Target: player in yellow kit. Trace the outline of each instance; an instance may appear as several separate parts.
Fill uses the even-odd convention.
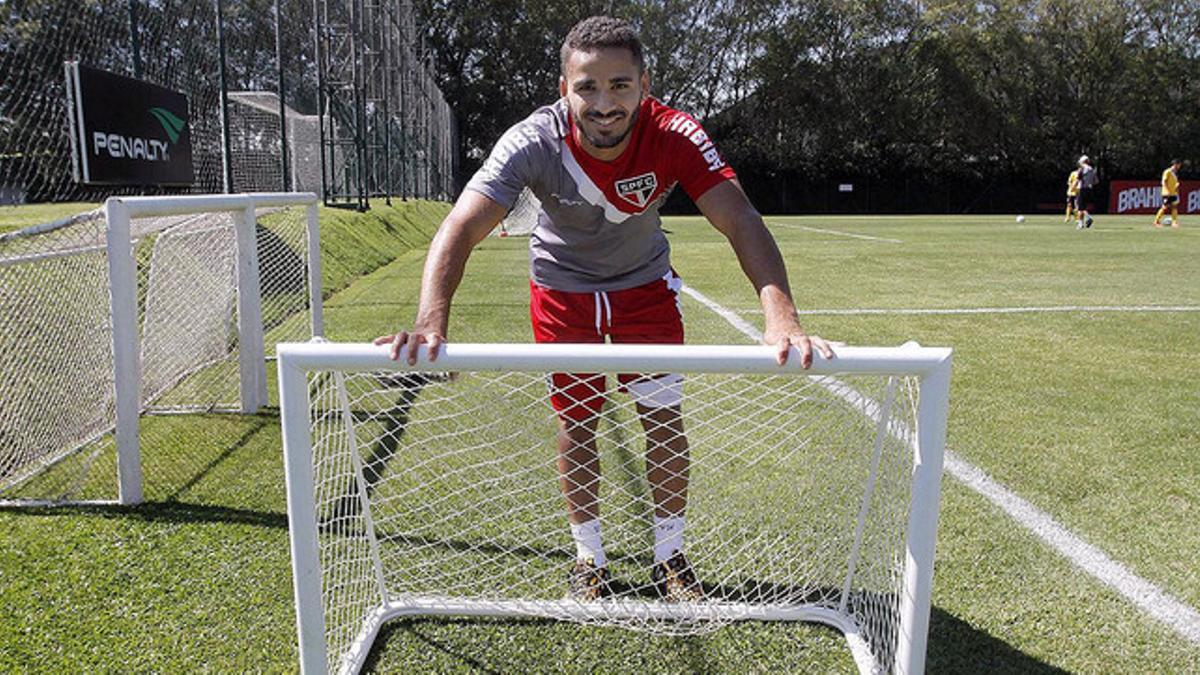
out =
[[[1163,171],[1161,179],[1162,204],[1155,216],[1153,227],[1158,228],[1162,227],[1161,219],[1169,208],[1171,212],[1171,227],[1179,228],[1178,211],[1179,196],[1178,191],[1179,187],[1178,172],[1182,166],[1182,159],[1173,159],[1170,166]]]
[[[1064,222],[1069,222],[1076,214],[1078,207],[1077,203],[1080,187],[1078,170],[1073,170],[1069,175],[1067,180],[1066,203],[1066,210]]]

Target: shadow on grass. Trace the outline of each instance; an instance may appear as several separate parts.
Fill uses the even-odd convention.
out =
[[[87,516],[106,518],[119,518],[151,523],[189,524],[196,523],[243,524],[267,528],[288,529],[287,515],[282,513],[204,504],[172,501],[148,502],[135,506],[95,504],[76,505],[70,504],[29,507],[17,506],[12,507],[0,506],[0,511],[17,515],[60,515],[76,517]]]
[[[204,465],[196,468],[192,476],[184,481],[164,498],[163,502],[175,502],[186,492],[197,485],[215,469],[236,452],[246,446],[251,440],[255,436],[266,427],[278,424],[278,416],[259,414],[254,420],[253,424],[241,434],[239,438],[228,446]]]
[[[548,619],[413,618],[392,620],[382,628],[375,642],[376,646],[386,645],[390,641],[417,643],[414,653],[437,652],[452,660],[451,668],[493,673],[548,669],[588,672],[610,670],[619,665],[601,661],[608,650],[595,651],[595,629],[581,629],[577,634],[550,631],[561,622]],[[934,607],[931,613],[931,628],[926,667],[928,673],[1028,673],[1054,675],[1068,672],[1021,651],[950,613]],[[713,636],[662,637],[657,640],[670,640],[689,672],[752,671],[763,655],[752,649],[745,651],[745,659],[735,663],[715,661],[707,645]],[[372,649],[364,665],[363,672],[378,672],[384,649]],[[550,649],[558,655],[569,654],[570,663],[545,663],[537,652]],[[678,668],[679,662],[655,665],[651,654],[641,665],[647,669]],[[783,645],[769,635],[766,642],[782,647],[795,647],[794,638],[785,635]],[[838,634],[834,628],[817,624],[816,629]],[[771,624],[768,630],[778,631],[781,624]],[[522,642],[535,646],[530,649],[520,649]],[[641,643],[631,638],[630,649]],[[433,667],[434,659],[429,659],[425,667]]]

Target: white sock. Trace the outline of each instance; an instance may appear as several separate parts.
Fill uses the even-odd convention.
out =
[[[570,529],[576,548],[578,561],[591,559],[594,565],[598,567],[605,567],[607,561],[601,541],[600,522],[597,518],[581,524],[570,523]]]
[[[654,515],[654,534],[655,538],[654,551],[654,560],[656,564],[668,559],[677,551],[682,551],[684,541],[683,536],[686,523],[686,518],[681,516],[664,518]]]

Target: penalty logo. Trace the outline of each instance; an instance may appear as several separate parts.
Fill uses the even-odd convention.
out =
[[[658,185],[656,175],[651,172],[633,178],[617,180],[615,185],[618,195],[640,208],[645,208]]]

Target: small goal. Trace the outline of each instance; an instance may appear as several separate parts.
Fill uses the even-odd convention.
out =
[[[546,618],[669,635],[701,634],[737,621],[802,621],[826,624],[841,631],[861,672],[918,673],[924,668],[950,372],[950,349],[841,347],[836,358],[801,370],[795,353],[786,368],[776,365],[771,348],[758,346],[448,344],[435,364],[422,355],[415,367],[388,359],[386,347],[315,343],[279,345],[279,379],[301,667],[306,673],[359,671],[384,621],[425,615]],[[646,438],[635,402],[615,383],[617,373],[677,373],[683,376],[682,420],[690,452],[686,551],[705,590],[703,600],[666,604],[651,590],[651,488],[646,481]],[[608,374],[596,435],[601,467],[600,515],[614,593],[591,603],[566,598],[566,573],[575,556],[555,463],[556,414],[547,400],[553,372]]]
[[[263,193],[257,194],[109,198],[103,209],[0,236],[0,392],[0,503],[7,505],[80,502],[138,503],[143,500],[141,445],[161,446],[173,442],[171,424],[144,424],[144,416],[189,412],[255,412],[268,402],[265,360],[274,355],[274,342],[303,340],[322,332],[316,196],[310,193]],[[193,451],[177,447],[180,456]]]

